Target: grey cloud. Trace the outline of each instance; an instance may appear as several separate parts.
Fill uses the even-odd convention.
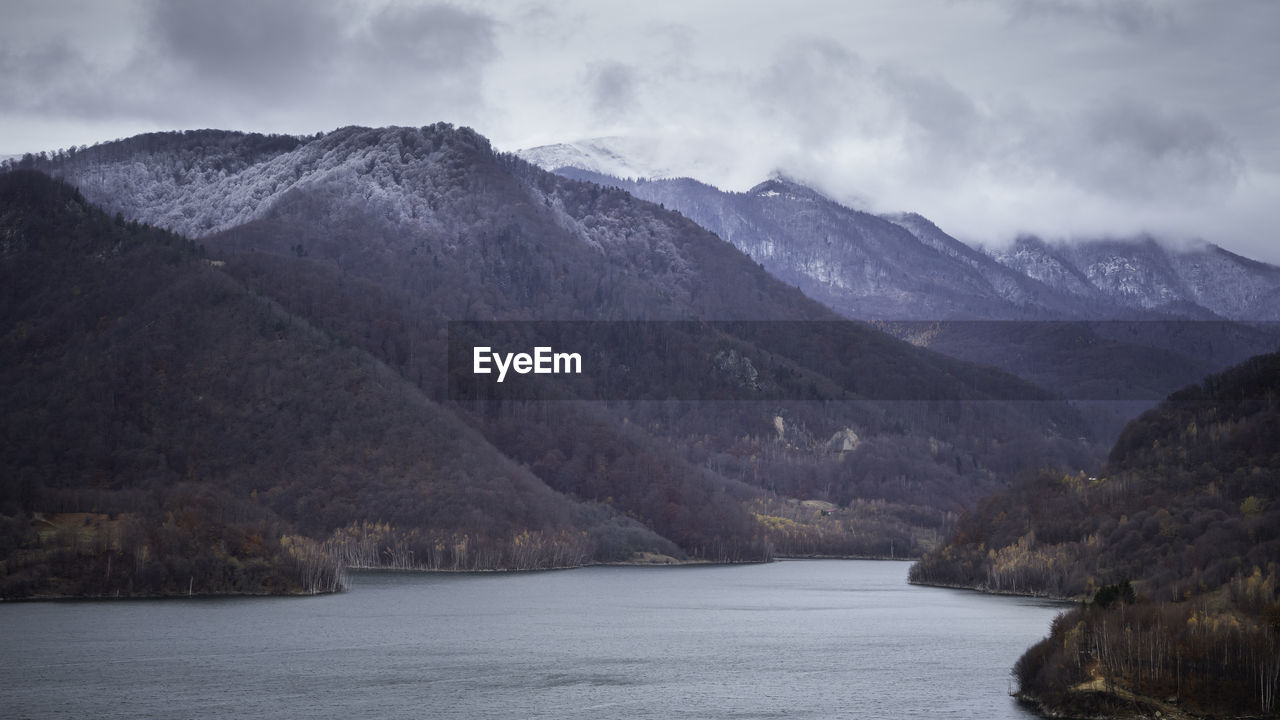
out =
[[[806,145],[824,144],[852,130],[864,129],[871,116],[858,110],[870,102],[868,69],[857,55],[830,38],[811,37],[795,41],[785,46],[754,87],[755,98],[767,116],[782,118],[800,134],[799,140]]]
[[[593,67],[588,74],[588,82],[592,110],[601,118],[607,121],[617,120],[634,108],[637,102],[639,75],[636,69],[626,64],[615,62],[608,62]]]
[[[348,122],[367,124],[413,124],[445,118],[463,122],[470,113],[483,106],[484,71],[498,56],[496,22],[488,15],[447,4],[415,4],[400,2],[381,7],[353,32],[349,45],[342,49],[339,76],[332,80],[332,94],[342,97],[345,104],[359,103],[359,107],[329,108]]]
[[[1085,112],[1076,124],[1077,132],[1064,139],[1058,153],[1056,166],[1073,170],[1079,185],[1131,199],[1149,199],[1161,196],[1184,196],[1230,189],[1243,169],[1243,161],[1238,150],[1228,136],[1203,116],[1195,113],[1164,113],[1129,98],[1115,98]]]
[[[158,67],[153,63],[128,62],[125,69],[104,67],[85,56],[80,49],[58,38],[23,51],[0,50],[0,96],[5,98],[11,111],[94,122],[109,118],[175,117],[152,86],[157,82]],[[126,74],[131,82],[121,81]]]
[[[92,2],[74,7],[45,1],[22,9],[30,27],[0,25],[0,97],[6,98],[2,115],[31,128],[43,118],[106,125],[131,120],[143,129],[217,126],[290,132],[326,129],[345,124],[413,124],[441,120],[474,123],[483,107],[485,71],[498,56],[495,20],[482,13],[435,2],[317,3],[310,0],[230,0],[214,3],[197,0],[135,0],[112,11]]]
[[[21,101],[29,98],[30,93],[44,87],[56,87],[73,78],[86,76],[90,68],[89,63],[66,43],[56,41],[26,52],[18,52],[0,48],[0,71],[7,85],[22,89],[24,97],[11,97],[12,100]]]
[[[995,98],[975,97],[940,76],[915,72],[899,65],[870,63],[834,41],[823,40],[785,47],[752,85],[754,101],[767,109],[765,118],[778,141],[771,146],[778,165],[812,179],[845,200],[868,192],[880,209],[948,207],[943,215],[960,219],[957,227],[981,228],[1003,234],[1020,229],[1053,226],[1058,233],[1131,230],[1176,208],[1209,207],[1230,197],[1249,170],[1231,134],[1203,112],[1164,109],[1130,95],[1113,94],[1091,99],[1082,97],[1065,108],[1015,95]],[[1089,210],[1080,213],[1081,198],[1088,198]]]
[[[940,78],[916,74],[890,67],[882,67],[873,74],[879,86],[893,102],[907,126],[906,131],[908,141],[924,142],[931,153],[951,155],[963,154],[974,149],[973,145],[982,141],[981,128],[989,120],[972,98]]]
[[[174,62],[192,74],[186,81],[198,85],[213,84],[220,90],[231,89],[234,95],[265,96],[284,92],[295,94],[310,86],[313,79],[324,73],[342,39],[342,29],[338,17],[309,0],[281,0],[273,2],[254,0],[223,0],[215,4],[204,0],[157,0],[150,10],[155,52],[164,60]]]
[[[1169,7],[1147,0],[1006,0],[1009,4],[1009,11],[1012,18],[1020,21],[1042,19],[1066,19],[1128,34],[1135,34],[1150,30],[1168,27],[1173,20]]]
[[[526,5],[516,13],[515,22],[523,28],[528,28],[532,26],[553,26],[558,18],[556,9],[543,2],[537,2]]]
[[[170,68],[155,94],[173,96],[188,114],[201,118],[231,112],[300,117],[325,125],[360,122],[380,125],[378,113],[389,114],[398,122],[416,122],[419,116],[443,113],[445,108],[475,107],[480,101],[482,68],[496,56],[494,21],[486,15],[445,4],[390,3],[370,11],[356,4],[331,5],[302,0],[231,0],[214,4],[200,0],[155,0],[150,6],[150,43],[138,51],[153,64]]]
[[[863,153],[892,155],[900,161],[927,168],[931,178],[962,172],[982,154],[991,151],[992,117],[974,99],[940,77],[913,72],[903,67],[870,63],[832,39],[812,38],[783,48],[753,86],[755,102],[763,108],[764,116],[789,143],[795,143],[802,158],[816,166],[833,162],[830,153],[858,145]]]
[[[48,105],[59,106],[64,99],[81,89],[82,81],[89,76],[92,68],[88,62],[63,42],[53,42],[28,51],[17,51],[0,48],[0,92],[9,104],[29,109],[40,109]]]
[[[691,26],[674,23],[654,23],[648,29],[647,34],[654,42],[653,48],[658,54],[655,64],[660,67],[664,73],[672,73],[683,76],[690,72],[689,59],[698,42],[698,33]]]
[[[414,5],[397,4],[388,6],[377,13],[369,23],[367,40],[373,53],[387,63],[407,71],[445,72],[471,68],[492,59],[496,53],[495,24],[488,16],[460,9],[450,5]]]
[[[246,116],[255,118],[257,126],[291,131],[326,128],[346,124],[413,124],[447,117],[455,120],[482,105],[484,68],[497,56],[494,21],[486,15],[442,3],[325,4],[302,0],[240,0],[217,4],[191,0],[149,0],[150,32],[136,52],[141,64],[161,68],[148,91],[156,113],[179,112],[178,124],[234,123]]]
[[[1212,0],[926,0],[924,9],[889,0],[811,2],[802,13],[777,3],[605,4],[580,0],[481,3],[474,0],[228,0],[0,0],[7,12],[0,26],[0,135],[14,151],[56,146],[69,131],[82,141],[160,128],[214,126],[301,133],[348,124],[418,124],[441,120],[474,125],[504,147],[613,133],[672,138],[663,166],[685,174],[713,174],[737,188],[748,187],[775,167],[821,183],[844,199],[860,194],[881,210],[921,210],[960,233],[991,240],[1012,232],[1099,229],[1118,231],[1177,226],[1249,238],[1273,226],[1280,151],[1277,85],[1280,59],[1273,36],[1280,7],[1274,0],[1236,0],[1229,10]]]

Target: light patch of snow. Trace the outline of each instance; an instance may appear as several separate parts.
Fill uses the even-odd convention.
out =
[[[128,216],[193,237],[206,236],[262,217],[291,190],[313,190],[339,197],[361,196],[366,204],[399,223],[429,229],[435,225],[430,199],[435,189],[431,169],[443,151],[428,152],[419,147],[417,158],[403,149],[398,130],[368,130],[361,132],[337,133],[230,173],[199,165],[177,171],[170,156],[144,155],[118,162],[103,162],[83,168],[73,168],[69,177],[90,199]],[[362,142],[376,137],[380,142]]]
[[[727,148],[715,138],[693,136],[683,138],[634,135],[601,137],[516,150],[515,155],[550,172],[566,166],[626,179],[670,179],[684,177],[696,178],[718,188],[745,189],[744,178],[726,177],[722,161]]]
[[[517,156],[548,171],[571,167],[625,179],[657,178],[670,177],[674,175],[670,168],[656,162],[655,150],[636,138],[609,137],[528,148],[516,151]]]
[[[832,264],[821,258],[813,258],[800,264],[799,270],[811,278],[832,288],[849,289],[849,285],[845,277],[844,268],[837,264]]]

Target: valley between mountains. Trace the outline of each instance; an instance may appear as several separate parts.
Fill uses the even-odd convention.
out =
[[[341,588],[345,569],[522,570],[617,562],[760,562],[779,556],[918,558],[913,581],[1084,600],[1016,668],[1023,694],[1055,713],[1114,714],[1131,698],[1179,697],[1187,713],[1272,713],[1280,676],[1276,402],[1280,269],[1209,246],[1175,251],[1150,238],[1057,245],[1027,236],[998,252],[966,246],[919,214],[877,215],[849,208],[788,177],[767,178],[747,193],[728,193],[688,178],[621,178],[564,147],[503,154],[473,130],[440,124],[417,128],[345,128],[312,136],[267,136],[225,131],[157,133],[13,161],[0,176],[0,352],[4,359],[0,515],[0,594],[4,599],[325,592]],[[608,379],[539,378],[527,395],[458,394],[450,355],[475,326],[504,351],[527,350],[546,328],[612,362]]]

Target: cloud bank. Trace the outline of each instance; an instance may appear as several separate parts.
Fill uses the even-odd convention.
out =
[[[306,133],[347,125],[425,124],[441,120],[473,126],[504,149],[601,136],[627,136],[661,168],[741,190],[778,171],[812,182],[836,198],[878,211],[919,211],[967,241],[998,246],[1025,232],[1052,238],[1119,236],[1148,232],[1174,240],[1203,238],[1250,256],[1280,263],[1275,199],[1280,182],[1280,55],[1272,36],[1280,23],[1280,4],[1258,0],[1222,4],[1204,0],[924,0],[906,7],[896,1],[753,3],[719,0],[612,5],[575,0],[553,3],[243,0],[214,4],[192,0],[49,1],[9,0],[11,21],[0,28],[0,154],[65,147],[156,129],[203,127]]]

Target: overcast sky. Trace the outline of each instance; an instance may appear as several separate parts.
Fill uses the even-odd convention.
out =
[[[964,241],[998,245],[1023,232],[1058,238],[1151,232],[1178,242],[1201,237],[1252,257],[1280,263],[1280,5],[1273,0],[852,0],[768,2],[738,0],[495,2],[423,2],[284,0],[0,0],[0,155],[60,148],[156,130],[210,127],[307,134],[346,125],[426,125],[440,120],[473,127],[505,150],[585,138],[622,135],[655,142],[654,161],[729,189],[746,189],[776,170],[812,183],[840,200],[875,211],[919,211]]]

